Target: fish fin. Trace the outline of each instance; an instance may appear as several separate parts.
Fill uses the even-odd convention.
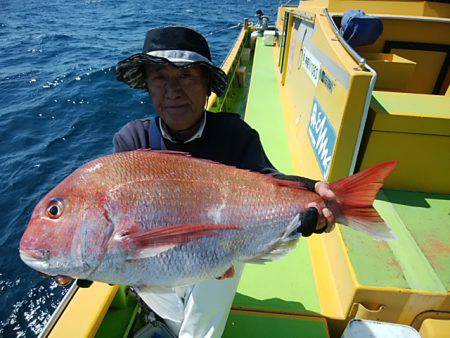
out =
[[[224,164],[216,161],[207,159],[201,158],[192,157],[191,153],[181,151],[167,150],[154,150],[147,148],[141,148],[136,150],[137,151],[150,151],[154,153],[172,155],[177,156],[190,157],[194,160],[198,162],[208,163],[226,167],[231,167],[229,166]],[[248,171],[250,170],[240,169],[244,171]],[[237,167],[233,166],[231,166],[235,168]]]
[[[233,265],[231,265],[231,267],[226,270],[225,273],[218,277],[216,277],[217,280],[221,280],[225,279],[232,278],[235,276],[235,270]]]
[[[190,153],[186,152],[170,150],[156,150],[148,148],[140,148],[135,151],[149,152],[153,152],[155,153],[164,154],[177,155],[190,157],[191,155]]]
[[[209,224],[180,224],[182,225],[177,225],[155,228],[147,231],[143,231],[119,233],[115,235],[115,239],[122,242],[127,247],[131,246],[135,251],[134,258],[142,258],[155,256],[176,246],[198,239],[215,235],[218,231],[225,230],[240,230],[241,227],[233,225]]]
[[[301,234],[298,230],[301,224],[300,215],[301,214],[297,214],[292,220],[281,236],[267,245],[267,246],[262,252],[257,255],[253,257],[245,258],[242,260],[248,263],[263,264],[269,261],[275,260],[280,258],[284,256],[292,250],[295,246],[298,240],[301,236]]]
[[[191,157],[191,154],[187,152],[178,151],[168,150],[152,150],[160,154],[164,154],[180,156]]]
[[[256,258],[249,258],[244,260],[244,262],[248,263],[255,264],[263,265],[269,261],[271,260],[259,257],[254,257]]]
[[[281,179],[273,178],[273,179],[278,186],[286,187],[303,190],[307,190],[309,191],[308,187],[302,182],[296,181],[285,180]]]
[[[338,202],[337,208],[329,207],[332,209],[338,209],[335,213],[336,221],[366,233],[378,239],[385,240],[391,240],[396,238],[389,226],[384,221],[373,207],[373,203],[386,178],[392,173],[398,163],[395,161],[380,163],[356,174],[331,184],[330,187],[336,196]]]
[[[167,150],[155,150],[147,148],[140,148],[134,151],[144,151],[156,153],[161,154],[165,154],[177,156],[191,157],[193,161],[211,164],[219,166],[225,168],[234,168],[244,172],[251,172],[255,174],[259,174],[261,179],[265,179],[273,181],[280,186],[284,186],[293,188],[309,190],[305,184],[301,182],[297,182],[284,179],[278,179],[265,174],[256,172],[246,169],[238,168],[232,165],[226,165],[220,162],[213,160],[203,158],[193,157],[190,153],[181,151]]]
[[[161,245],[163,246],[145,248],[137,251],[133,256],[132,259],[148,258],[156,256],[161,253],[169,250],[172,249],[178,245],[176,244],[172,244],[168,245]]]

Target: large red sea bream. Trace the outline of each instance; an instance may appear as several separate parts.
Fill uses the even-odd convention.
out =
[[[36,207],[20,244],[20,254],[23,261],[32,268],[49,275],[62,275],[83,279],[101,281],[113,284],[172,286],[186,285],[210,278],[232,275],[233,265],[237,262],[264,262],[278,257],[289,251],[301,235],[299,229],[301,216],[310,202],[316,202],[324,208],[326,204],[318,194],[309,191],[299,183],[282,180],[205,160],[193,158],[183,153],[140,150],[109,155],[90,162],[75,171],[45,196]],[[392,233],[371,205],[384,180],[394,169],[396,162],[385,162],[330,185],[340,203],[327,206],[334,214],[338,222],[355,228],[381,239],[392,238]]]

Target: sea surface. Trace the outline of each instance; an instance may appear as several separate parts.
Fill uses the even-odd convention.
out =
[[[254,14],[259,7],[274,20],[279,1],[262,0],[164,1],[159,0],[109,1],[78,0],[74,1],[0,0],[0,305],[0,337],[34,337],[40,332],[67,289],[56,285],[51,279],[44,279],[21,262],[18,253],[19,241],[35,205],[51,188],[83,163],[112,151],[112,137],[127,121],[155,114],[147,92],[131,89],[115,79],[115,66],[117,62],[141,50],[146,31],[154,26],[183,25],[195,28],[206,36],[212,50],[213,61],[220,66],[241,29],[237,26],[246,16],[255,21]]]

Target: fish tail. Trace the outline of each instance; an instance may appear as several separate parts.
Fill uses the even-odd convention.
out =
[[[338,181],[331,184],[330,187],[336,196],[338,202],[336,207],[330,206],[330,209],[335,210],[336,221],[366,233],[378,239],[385,240],[397,239],[396,237],[388,226],[380,216],[373,206],[373,203],[386,178],[392,173],[398,163],[395,161],[380,163],[349,177]]]

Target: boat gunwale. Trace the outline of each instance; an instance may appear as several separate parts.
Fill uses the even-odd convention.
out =
[[[434,22],[439,23],[450,23],[450,18],[431,17],[427,16],[418,16],[398,15],[382,14],[372,13],[368,13],[371,15],[376,16],[382,19],[398,19],[412,21]],[[338,16],[343,16],[344,13],[340,12],[327,12],[329,13],[331,17]]]
[[[226,57],[222,63],[221,68],[226,74],[228,78],[228,82],[227,89],[223,95],[224,99],[228,93],[230,80],[229,73],[233,70],[233,66],[242,47],[245,42],[245,38],[247,33],[251,28],[246,26],[245,22],[239,34],[235,40],[232,47],[229,51]],[[207,110],[211,110],[214,105],[219,97],[218,97],[216,93],[212,93],[208,99],[207,104]]]
[[[38,338],[43,338],[48,336],[51,332],[64,312],[71,301],[75,297],[77,290],[78,292],[79,287],[75,281],[74,281],[62,299],[59,303],[57,307],[53,312],[50,318],[38,336]]]

